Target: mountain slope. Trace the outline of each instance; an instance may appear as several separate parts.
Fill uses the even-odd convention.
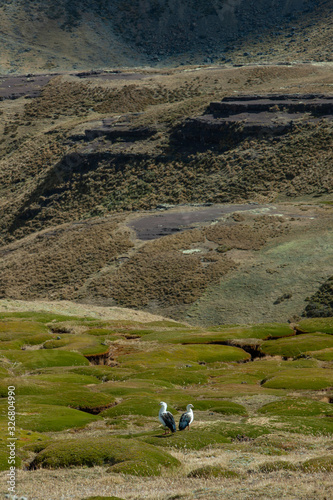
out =
[[[315,2],[311,0],[258,0],[255,4],[242,0],[195,0],[177,1],[137,0],[130,2],[123,0],[110,1],[98,0],[93,2],[61,0],[57,3],[37,1],[11,0],[0,5],[0,38],[1,46],[0,73],[66,70],[154,64],[177,64],[217,61],[249,62],[266,60],[273,57],[277,60],[287,60],[291,57],[298,60],[324,60],[331,57],[332,49],[331,26],[326,22],[332,12],[332,3],[325,1]]]

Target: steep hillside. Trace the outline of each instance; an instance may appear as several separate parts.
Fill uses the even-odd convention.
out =
[[[112,72],[85,72],[69,75],[6,78],[2,83],[0,164],[1,198],[0,297],[16,299],[66,299],[89,303],[136,308],[199,324],[246,322],[285,321],[305,312],[306,302],[331,275],[333,164],[332,160],[333,114],[330,65],[297,65],[227,68],[198,68]],[[245,210],[251,212],[246,216],[232,213]]]
[[[124,0],[67,1],[61,0],[56,3],[42,1],[6,0],[0,5],[0,36],[1,46],[0,73],[47,71],[146,65],[157,64],[161,65],[208,62],[246,62],[274,60],[327,60],[332,55],[332,32],[327,20],[333,11],[331,1],[295,0],[259,0],[254,3],[243,0],[168,0],[137,0],[129,2]]]

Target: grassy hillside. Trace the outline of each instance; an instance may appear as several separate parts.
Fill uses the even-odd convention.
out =
[[[41,499],[50,485],[55,495],[67,494],[74,487],[73,499],[82,499],[86,495],[106,495],[115,493],[122,498],[132,498],[132,493],[140,497],[149,485],[149,498],[166,499],[168,494],[158,488],[160,483],[171,484],[173,493],[194,498],[204,485],[210,488],[205,498],[213,498],[222,481],[226,492],[231,492],[240,499],[244,487],[257,481],[256,492],[270,499],[279,498],[279,484],[282,478],[290,494],[302,499],[318,489],[318,480],[328,495],[332,485],[328,482],[333,463],[328,452],[332,431],[332,358],[321,359],[320,353],[332,351],[331,318],[324,320],[306,320],[292,328],[287,324],[237,325],[202,329],[166,320],[139,321],[101,318],[70,316],[21,311],[0,313],[0,393],[2,398],[0,424],[6,436],[6,410],[8,386],[15,386],[16,406],[17,467],[19,471],[18,493],[29,495],[33,487],[36,500]],[[195,417],[191,430],[165,436],[157,418],[160,400],[166,401],[177,422],[189,401],[193,404]],[[1,470],[8,469],[6,446],[0,446]],[[307,483],[306,492],[295,478]],[[4,471],[0,480],[7,481]],[[295,335],[302,328],[303,334]],[[40,486],[36,492],[36,480]]]
[[[318,66],[308,64],[289,66],[173,69],[168,71],[138,70],[130,72],[56,76],[40,88],[38,97],[6,99],[1,102],[1,199],[0,297],[16,299],[65,299],[138,308],[199,324],[242,322],[286,321],[304,313],[307,301],[331,275],[332,147],[332,122],[330,117],[311,122],[305,119],[281,136],[230,137],[214,143],[183,138],[182,132],[192,118],[203,114],[209,103],[234,94],[278,93],[331,93],[331,70],[329,64]],[[149,213],[155,221],[160,215],[171,217],[171,229],[164,238],[145,241],[135,228],[135,223],[144,224]],[[243,205],[250,213],[224,215],[218,211],[207,218],[195,219],[208,203],[215,210],[236,203]],[[27,79],[23,85],[38,84]],[[20,85],[7,92],[23,90]]]

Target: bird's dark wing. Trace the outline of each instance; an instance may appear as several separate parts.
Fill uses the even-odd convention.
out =
[[[170,412],[166,411],[168,412],[164,412],[161,416],[165,424],[165,426],[169,428],[172,432],[176,432],[176,426],[175,421],[173,416]]]
[[[188,426],[189,426],[191,419],[189,414],[187,413],[183,413],[181,417],[179,423],[179,430],[183,430]]]

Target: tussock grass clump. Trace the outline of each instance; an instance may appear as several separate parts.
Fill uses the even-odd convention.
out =
[[[228,469],[219,465],[206,465],[206,466],[198,468],[190,472],[186,477],[193,478],[203,478],[207,479],[212,478],[240,478],[241,476],[237,472]]]
[[[99,465],[110,465],[108,472],[118,472],[137,475],[148,476],[160,475],[162,468],[167,468],[179,466],[180,462],[168,453],[148,444],[132,439],[127,440],[114,438],[109,436],[101,438],[80,438],[58,441],[47,446],[34,458],[30,465],[29,469],[46,468],[54,469],[75,466],[86,466],[91,467]]]
[[[262,463],[264,464],[259,465],[259,471],[264,473],[268,473],[273,472],[284,470],[289,471],[295,471],[299,470],[299,466],[295,464],[288,461],[280,460],[277,461],[269,462]]]
[[[310,459],[306,461],[301,465],[301,469],[305,472],[310,472],[308,473],[317,472],[332,472],[333,470],[333,457],[331,456],[321,456],[323,457],[318,457]]]

